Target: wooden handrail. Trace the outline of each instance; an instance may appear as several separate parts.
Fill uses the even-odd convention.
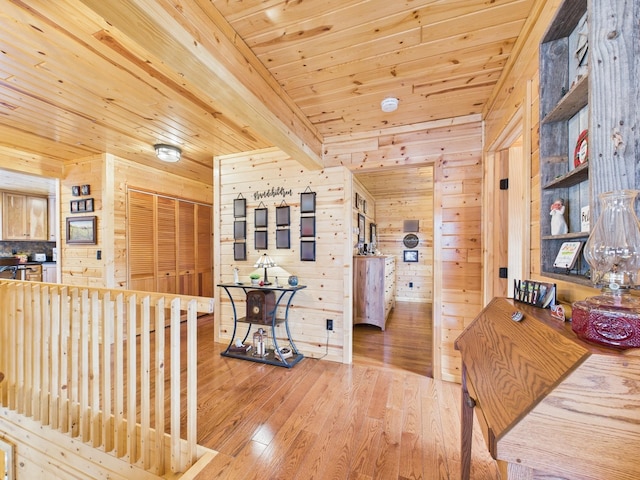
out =
[[[213,299],[145,292],[6,280],[0,280],[0,345],[0,368],[6,379],[0,385],[0,405],[32,418],[45,427],[58,430],[157,475],[173,472],[183,472],[196,461],[197,353],[197,314],[213,312]],[[187,355],[180,355],[181,328],[186,328]],[[166,337],[170,343],[170,358],[165,358]],[[186,418],[186,428],[181,432],[181,417]],[[168,381],[169,394],[165,400],[165,386]],[[165,446],[168,442],[170,455],[165,456]],[[186,313],[186,327],[180,324]]]

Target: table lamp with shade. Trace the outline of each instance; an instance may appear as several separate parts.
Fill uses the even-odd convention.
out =
[[[259,268],[263,268],[264,272],[263,285],[271,285],[268,279],[267,269],[276,266],[276,263],[270,257],[266,252],[255,263],[254,267]]]
[[[634,209],[638,190],[621,190],[600,194],[601,212],[585,246],[584,256],[591,268],[591,279],[594,286],[602,288],[601,294],[572,304],[572,330],[582,339],[602,345],[623,349],[640,347],[640,299],[630,291],[638,288],[638,274],[640,270],[640,225]]]

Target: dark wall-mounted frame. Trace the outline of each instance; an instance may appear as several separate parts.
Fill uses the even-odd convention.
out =
[[[304,192],[300,194],[300,209],[301,213],[315,213],[316,205],[316,192]]]
[[[255,228],[268,228],[268,208],[256,208],[254,212],[254,222]]]
[[[66,219],[66,243],[71,244],[97,244],[97,216],[90,216],[88,217],[70,217]]]
[[[377,225],[373,223],[370,223],[369,236],[369,242],[372,243],[377,242]]]
[[[93,197],[88,199],[76,200],[70,200],[70,213],[77,213],[94,212],[94,201]]]
[[[237,261],[241,261],[246,260],[246,244],[243,242],[234,242],[234,260]]]
[[[268,247],[268,233],[265,229],[260,231],[254,231],[254,248],[257,250],[266,250]]]
[[[403,258],[404,262],[418,262],[419,260],[419,254],[418,250],[404,250],[403,253]]]
[[[315,216],[310,216],[306,217],[300,217],[300,237],[315,237]]]
[[[316,244],[315,240],[301,240],[300,245],[300,257],[301,261],[315,261],[316,252],[315,251]]]
[[[358,214],[358,242],[363,244],[366,240],[365,236],[366,220],[364,215],[362,214]]]
[[[246,199],[244,198],[236,198],[233,202],[234,214],[234,218],[239,218],[246,217]]]
[[[234,221],[234,240],[243,239],[247,238],[246,237],[246,221],[242,220],[238,221]]]
[[[276,232],[276,249],[290,249],[290,229],[277,229]]]
[[[290,206],[277,206],[276,209],[276,226],[290,226]]]

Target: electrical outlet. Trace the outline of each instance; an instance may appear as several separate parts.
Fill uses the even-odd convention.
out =
[[[330,331],[334,330],[333,329],[333,319],[327,319],[326,322],[326,329]]]
[[[101,250],[97,250],[96,254],[96,258],[97,260],[101,260],[102,258],[102,254]]]

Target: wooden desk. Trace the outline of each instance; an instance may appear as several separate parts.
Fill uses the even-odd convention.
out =
[[[640,349],[618,351],[589,344],[577,338],[568,324],[551,318],[549,311],[501,298],[495,298],[457,339],[455,345],[462,357],[462,479],[468,479],[470,471],[472,420],[475,411],[490,453],[499,462],[505,478],[517,479],[553,478],[557,479],[630,480],[640,478],[640,462],[636,459],[640,442]],[[517,309],[526,315],[521,322],[512,321],[511,315]]]

